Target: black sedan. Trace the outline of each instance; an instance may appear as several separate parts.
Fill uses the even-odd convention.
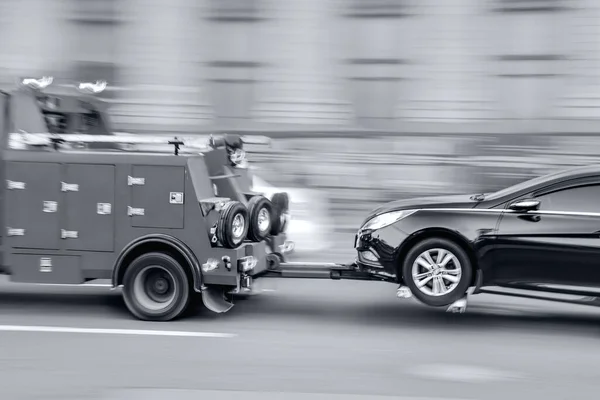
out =
[[[373,211],[365,220],[356,237],[357,263],[361,269],[389,276],[423,303],[432,306],[447,306],[463,299],[471,288],[476,292],[489,286],[569,294],[598,295],[600,286],[600,166],[590,166],[539,177],[493,193],[423,198],[391,202]]]

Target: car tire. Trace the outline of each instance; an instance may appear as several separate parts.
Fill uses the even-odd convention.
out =
[[[464,296],[472,281],[473,269],[469,256],[463,248],[455,242],[441,238],[429,238],[418,243],[410,249],[404,260],[402,271],[404,283],[408,286],[415,297],[424,304],[435,307],[447,306]],[[423,264],[431,264],[428,259],[434,262],[433,267],[429,269]],[[445,261],[444,268],[439,267]],[[442,260],[437,259],[441,255]]]
[[[187,309],[191,299],[191,287],[190,280],[182,265],[169,254],[158,252],[150,252],[142,255],[135,259],[128,267],[125,273],[123,282],[124,284],[123,295],[125,303],[130,312],[140,320],[151,321],[170,321],[182,315]]]
[[[226,203],[221,212],[217,227],[217,238],[225,248],[233,249],[241,245],[246,238],[248,231],[248,212],[245,206],[241,202],[235,201],[231,201]],[[236,219],[241,218],[240,220],[243,225],[240,232],[236,233]]]
[[[263,196],[253,196],[248,203],[249,217],[249,221],[248,238],[252,241],[259,242],[265,239],[270,233],[273,220],[273,208],[271,202]],[[261,224],[258,220],[267,217],[269,222],[262,220],[268,223],[261,228]]]

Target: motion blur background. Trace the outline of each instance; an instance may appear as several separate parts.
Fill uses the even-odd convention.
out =
[[[104,94],[114,104],[112,113],[117,129],[138,132],[220,132],[261,133],[276,138],[272,149],[251,151],[252,161],[261,167],[270,184],[318,190],[328,201],[337,231],[354,230],[367,209],[379,203],[405,196],[489,191],[559,168],[597,161],[600,146],[600,1],[594,0],[136,0],[0,0],[0,83],[10,85],[18,75],[45,75],[84,80],[106,79],[110,86]]]
[[[18,76],[52,75],[58,78],[109,81],[106,99],[113,103],[112,114],[117,130],[152,133],[187,133],[232,132],[272,136],[274,146],[250,148],[250,158],[266,182],[285,189],[304,191],[303,213],[316,219],[300,247],[322,248],[318,261],[347,262],[337,252],[353,256],[352,238],[366,211],[383,202],[409,196],[486,192],[561,168],[597,162],[600,155],[600,0],[0,0],[0,86],[11,86]],[[143,338],[138,336],[3,333],[0,343],[0,385],[3,399],[117,400],[188,399],[264,399],[385,399],[379,395],[434,395],[465,399],[598,399],[598,309],[474,295],[467,314],[458,316],[396,299],[394,285],[372,283],[284,280],[250,301],[241,301],[226,317],[203,316],[169,324],[173,329],[239,333],[234,339]],[[0,324],[155,329],[153,325],[129,319],[118,293],[41,287],[9,289],[3,282],[0,294]],[[315,199],[323,199],[330,211],[314,213]],[[364,394],[360,397],[336,397],[332,393]],[[286,392],[269,396],[255,391]],[[327,394],[302,396],[301,392]]]

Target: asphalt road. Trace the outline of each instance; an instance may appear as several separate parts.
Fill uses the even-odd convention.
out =
[[[267,280],[263,293],[241,300],[228,314],[214,316],[201,312],[182,321],[166,323],[145,323],[131,319],[118,292],[100,288],[29,287],[0,283],[0,399],[112,400],[283,399],[299,400],[470,399],[596,399],[600,383],[600,312],[592,308],[474,295],[466,314],[452,314],[395,298],[395,286],[383,283],[285,280]],[[205,336],[182,336],[183,332],[203,332]],[[169,331],[150,336],[145,330]],[[60,327],[58,332],[48,331],[48,327]],[[177,336],[164,336],[173,330]]]

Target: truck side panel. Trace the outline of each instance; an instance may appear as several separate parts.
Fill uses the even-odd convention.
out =
[[[26,283],[61,284],[80,284],[84,282],[81,271],[80,264],[80,257],[76,256],[50,255],[14,254],[10,258],[12,268],[11,281],[15,282]]]
[[[60,190],[61,164],[55,163],[7,162],[6,167],[6,205],[5,209],[7,244],[15,248],[44,249],[60,249],[60,202],[61,194]]]
[[[9,107],[8,96],[2,92],[0,92],[0,140],[1,148],[5,148],[7,141],[8,133],[10,129]],[[5,201],[5,190],[0,190],[0,214],[0,238],[0,248],[4,248],[6,226],[5,221],[4,207]],[[5,161],[0,159],[0,182],[5,182]],[[0,254],[0,270],[5,270],[5,263],[4,250]]]
[[[64,179],[61,183],[63,191],[65,208],[64,213],[66,221],[61,228],[71,232],[76,232],[76,236],[65,240],[66,250],[96,251],[107,252],[114,251],[115,218],[114,214],[115,190],[115,165],[66,164],[64,174]]]
[[[132,207],[133,214],[130,218],[132,227],[151,228],[184,229],[184,200],[186,171],[184,167],[174,166],[170,167],[143,165],[132,165],[131,204],[127,205]]]
[[[114,219],[114,228],[98,233],[104,237],[113,232],[113,251],[82,250],[86,245],[82,245],[80,250],[67,249],[74,246],[75,238],[60,239],[61,228],[78,231],[78,239],[83,239],[88,227],[71,225],[67,214],[61,213],[62,220],[57,220],[51,229],[58,244],[54,249],[30,248],[17,247],[18,241],[13,240],[5,245],[8,270],[10,274],[18,274],[18,269],[25,265],[19,256],[24,254],[38,257],[35,265],[40,269],[41,258],[55,257],[60,256],[78,256],[79,275],[69,275],[67,282],[92,279],[111,279],[114,264],[121,251],[134,240],[145,235],[161,233],[174,236],[186,244],[193,252],[201,264],[209,258],[228,256],[233,260],[246,255],[248,244],[236,249],[217,249],[211,247],[206,218],[203,217],[198,200],[214,196],[210,180],[205,172],[203,155],[190,158],[182,156],[139,154],[112,152],[73,152],[8,150],[3,153],[5,161],[9,164],[37,165],[36,170],[43,172],[46,166],[51,164],[60,166],[53,179],[47,179],[62,198],[59,210],[70,206],[69,202],[72,196],[82,194],[77,192],[60,192],[62,181],[75,184],[74,177],[64,173],[65,167],[77,169],[83,167],[88,172],[89,165],[114,167],[114,202],[111,212]],[[206,283],[236,286],[239,282],[236,269],[219,268],[204,277]],[[141,216],[127,217],[128,206],[145,208],[145,215],[154,219],[140,220]],[[192,177],[186,167],[188,162],[196,168],[200,176],[198,182],[192,182]],[[145,185],[128,185],[129,177],[135,177],[144,174]],[[171,204],[171,192],[184,192],[183,204],[177,204],[181,199],[176,199]],[[15,200],[5,208],[5,215],[9,216],[19,201]],[[103,186],[104,172],[99,182],[95,173],[89,184]],[[85,220],[89,217],[83,217],[81,223],[87,223],[90,229],[96,228],[100,231],[100,225]],[[58,283],[67,277],[57,275],[51,283]],[[84,209],[95,217],[96,209],[91,210],[82,205]],[[49,229],[42,224],[35,223],[36,228]],[[160,174],[160,180],[152,177],[157,176],[154,171]],[[12,192],[4,188],[5,195]],[[99,197],[94,202],[105,201]],[[83,193],[84,187],[80,186],[79,190]],[[44,275],[43,279],[51,279]]]

